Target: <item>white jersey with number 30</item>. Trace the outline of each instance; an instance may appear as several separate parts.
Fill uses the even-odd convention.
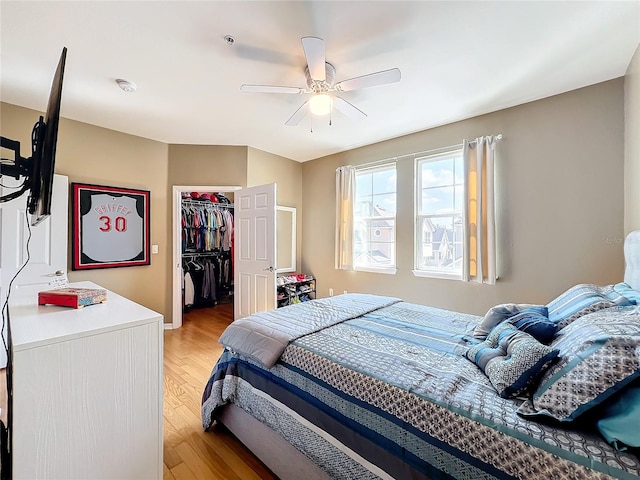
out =
[[[82,237],[83,253],[92,259],[99,262],[110,262],[125,261],[133,259],[143,251],[143,221],[136,209],[136,199],[126,196],[118,197],[105,194],[91,196],[91,208],[89,212],[82,216]]]

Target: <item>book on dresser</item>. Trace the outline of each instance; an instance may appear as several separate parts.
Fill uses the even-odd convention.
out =
[[[44,305],[48,304],[53,305],[70,307],[78,309],[83,307],[106,302],[107,298],[106,290],[101,288],[72,288],[66,287],[38,292],[38,305]]]

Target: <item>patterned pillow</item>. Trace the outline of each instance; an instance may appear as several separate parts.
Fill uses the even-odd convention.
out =
[[[551,347],[559,350],[561,359],[544,374],[531,400],[522,405],[517,412],[525,416],[547,416],[562,421],[570,421],[602,402],[640,375],[640,316],[635,307],[620,307],[604,309],[581,317],[559,332]]]
[[[510,323],[502,323],[492,330],[485,341],[472,347],[466,352],[465,356],[474,363],[485,373],[500,396],[504,398],[512,398],[524,394],[533,387],[541,374],[557,357],[558,351],[542,344],[530,335],[517,329]]]
[[[534,311],[527,309],[506,320],[520,330],[529,334],[541,343],[548,344],[553,338],[557,330],[557,325],[549,320],[546,316]]]
[[[529,311],[538,313],[545,316],[548,314],[546,306],[540,305],[506,303],[508,304],[503,304],[497,305],[488,310],[484,317],[474,329],[473,336],[479,339],[484,340],[494,327],[516,314],[525,311]]]
[[[559,296],[547,305],[548,309],[548,319],[557,324],[559,329],[562,329],[578,318],[586,314],[615,306],[625,306],[634,305],[631,301],[615,292],[612,285],[604,287],[586,284],[580,284],[571,288]]]

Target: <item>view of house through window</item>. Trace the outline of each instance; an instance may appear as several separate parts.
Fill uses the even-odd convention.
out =
[[[395,221],[396,211],[396,167],[394,163],[370,168],[356,169],[356,180],[354,214],[354,269],[394,270],[396,265],[396,225]]]
[[[416,159],[417,188],[416,193],[417,214],[416,223],[416,273],[424,275],[447,276],[459,279],[462,275],[464,223],[464,182],[463,153],[462,149],[440,154]]]

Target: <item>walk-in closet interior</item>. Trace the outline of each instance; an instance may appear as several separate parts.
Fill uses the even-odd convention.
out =
[[[233,193],[211,192],[194,192],[181,193],[181,230],[182,306],[183,313],[196,309],[214,308],[220,304],[233,303],[233,288],[234,216]]]

